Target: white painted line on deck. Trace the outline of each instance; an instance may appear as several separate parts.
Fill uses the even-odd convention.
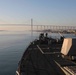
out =
[[[61,52],[46,52],[43,54],[56,54]]]
[[[65,74],[66,75],[72,75],[66,71],[59,63],[54,60],[54,61],[61,69]]]
[[[70,69],[66,67],[64,67],[65,70],[72,75],[76,75],[76,74],[74,74],[72,70],[68,70]]]
[[[40,47],[39,46],[38,44],[37,46],[38,48],[43,55],[44,53]]]
[[[15,74],[20,75],[18,71],[15,72],[17,73]]]

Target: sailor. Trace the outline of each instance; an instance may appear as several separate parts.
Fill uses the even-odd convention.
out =
[[[48,44],[49,44],[49,42],[48,33],[45,33],[45,43]]]
[[[46,39],[48,37],[48,33],[46,33],[45,35]]]
[[[44,38],[44,33],[41,33],[39,37],[40,40],[43,40]]]

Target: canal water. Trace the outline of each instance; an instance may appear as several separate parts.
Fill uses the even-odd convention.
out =
[[[11,33],[7,32],[8,33],[4,32],[0,32],[0,75],[15,75],[16,70],[18,65],[19,60],[20,60],[23,53],[29,44],[33,39],[38,38],[39,33],[35,33],[33,34],[33,38],[31,38],[31,36],[30,32],[9,32]],[[58,33],[58,35],[54,33],[53,35],[51,32],[50,36],[54,37],[55,39],[57,35],[59,37],[60,36]],[[68,34],[67,36],[66,34],[66,37],[75,36],[75,35]]]

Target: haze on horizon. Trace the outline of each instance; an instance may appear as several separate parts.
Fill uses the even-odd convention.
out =
[[[4,25],[2,24],[6,24],[6,26],[7,26],[9,27],[10,25],[9,26],[7,24],[26,24],[30,24],[30,19],[33,18],[34,20],[34,26],[35,24],[38,25],[65,25],[63,26],[67,25],[71,25],[75,26],[76,24],[76,0],[0,0],[0,27]]]

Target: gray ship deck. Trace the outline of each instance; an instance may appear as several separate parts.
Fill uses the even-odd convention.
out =
[[[47,45],[44,45],[38,44],[34,42],[34,44],[31,43],[24,53],[20,63],[19,65],[19,69],[20,75],[65,75],[64,71],[60,68],[62,67],[69,66],[76,66],[76,64],[71,61],[63,59],[61,56],[60,50],[61,46],[61,44],[56,44],[51,46],[46,44]]]

